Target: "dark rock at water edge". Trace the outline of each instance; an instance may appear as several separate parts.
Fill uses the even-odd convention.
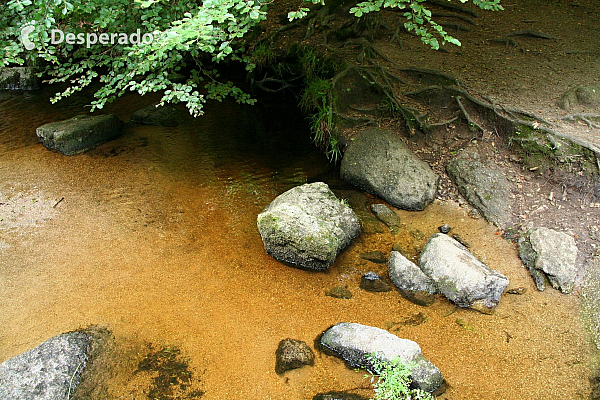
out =
[[[294,369],[300,368],[306,365],[314,365],[314,354],[312,350],[305,342],[288,338],[281,341],[280,342],[276,351],[276,365],[275,369],[277,374],[282,374],[287,371]]]
[[[576,263],[578,250],[574,239],[565,233],[542,227],[532,229],[519,239],[519,256],[528,269],[536,284],[537,289],[541,291],[545,289],[547,279],[555,289],[558,289],[567,294],[572,292],[574,287],[577,272]]]
[[[340,172],[342,179],[367,191],[375,194],[396,207],[407,210],[422,210],[435,199],[439,178],[431,169],[428,164],[421,160],[412,153],[394,132],[373,128],[362,131],[356,139],[347,148],[341,163]]]
[[[170,105],[158,106],[157,104],[153,104],[145,108],[137,111],[130,116],[130,121],[134,123],[156,126],[171,127],[175,127],[179,125],[183,118],[183,112]]]
[[[341,322],[335,325],[324,332],[320,340],[322,346],[330,353],[343,359],[353,368],[363,368],[373,372],[373,366],[370,356],[375,353],[381,361],[388,362],[394,360],[397,356],[404,364],[414,364],[415,366],[411,373],[413,384],[425,391],[432,392],[442,384],[443,378],[438,368],[428,360],[423,357],[420,346],[415,342],[407,339],[403,339],[382,329],[361,324]]]
[[[389,258],[388,265],[388,271],[390,278],[394,284],[399,290],[402,296],[413,303],[424,306],[429,306],[437,300],[437,289],[434,281],[425,274],[420,268],[405,257],[399,251],[392,251]]]
[[[68,120],[49,123],[37,128],[36,133],[41,143],[47,148],[57,150],[66,155],[72,155],[84,152],[116,138],[120,136],[123,132],[123,122],[112,114],[95,116],[89,115],[82,115],[74,117]]]
[[[501,296],[510,282],[504,275],[492,270],[468,251],[468,249],[455,240],[444,234],[436,233],[428,241],[420,257],[419,267],[434,283],[437,290],[455,304],[461,307],[469,307],[483,313],[491,313],[497,305]]]
[[[40,81],[32,67],[12,67],[8,68],[0,68],[0,90],[34,90],[39,89],[39,83]]]
[[[84,332],[72,332],[56,336],[48,340],[31,350],[8,360],[0,365],[0,399],[10,399],[63,400],[69,397],[80,383],[82,373],[88,361],[92,337]]]
[[[383,252],[379,251],[370,251],[372,252],[361,253],[361,258],[375,263],[384,264],[387,262],[387,257]]]
[[[300,268],[312,270],[325,270],[332,264],[339,253],[350,244],[352,240],[360,234],[360,225],[357,217],[353,210],[337,198],[324,182],[301,185],[291,189],[277,197],[257,218],[257,225],[267,253],[271,255],[278,260]]]
[[[331,391],[333,392],[322,393],[318,394],[313,397],[313,400],[369,400],[369,398],[361,396],[356,394],[345,392],[341,392]]]
[[[372,292],[387,292],[391,290],[391,286],[380,276],[376,272],[370,271],[361,276],[361,281],[359,287],[364,290]]]
[[[390,208],[383,204],[371,204],[370,208],[373,214],[382,222],[388,226],[392,233],[397,233],[402,226],[401,220],[399,216]]]
[[[504,227],[509,223],[511,218],[510,207],[510,186],[508,181],[500,169],[491,166],[485,165],[478,161],[478,154],[471,155],[461,154],[450,161],[446,168],[449,175],[456,184],[461,195],[474,207],[481,212],[485,219],[500,227]]]

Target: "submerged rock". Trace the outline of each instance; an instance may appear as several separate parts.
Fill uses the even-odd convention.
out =
[[[71,394],[80,383],[82,373],[88,361],[91,341],[91,337],[84,332],[72,332],[56,336],[48,340],[31,350],[8,360],[0,365],[0,399],[64,400]]]
[[[555,231],[551,229],[542,227],[532,229],[519,239],[519,255],[523,262],[529,270],[536,284],[538,290],[542,291],[545,289],[546,279],[550,282],[553,287],[560,290],[564,293],[571,293],[574,287],[577,271],[576,269],[577,249],[574,238],[564,233]]]
[[[380,264],[384,264],[387,262],[387,258],[385,254],[383,252],[379,251],[370,251],[372,252],[361,253],[360,255],[362,259],[376,263]]]
[[[444,234],[436,233],[428,241],[420,257],[419,267],[434,283],[437,290],[454,303],[461,307],[469,307],[484,313],[491,313],[497,305],[503,292],[507,288],[509,281],[504,275],[492,270],[479,260],[462,245],[455,240]]]
[[[302,185],[291,189],[277,197],[257,218],[257,225],[265,247],[266,252],[278,260],[302,268],[312,270],[325,270],[332,264],[339,253],[350,244],[352,240],[360,234],[360,225],[357,217],[354,212],[334,195],[325,183],[318,182]]]
[[[337,286],[325,292],[326,297],[327,296],[340,299],[351,299],[353,296],[351,292],[347,287],[343,286]]]
[[[437,290],[434,281],[425,274],[420,268],[405,257],[399,251],[392,251],[389,258],[388,265],[388,271],[390,278],[394,284],[399,290],[402,296],[413,303],[424,306],[428,306],[434,303],[437,298]]]
[[[57,150],[66,155],[72,155],[84,152],[116,138],[122,135],[123,129],[123,122],[113,114],[96,116],[88,115],[82,115],[74,117],[68,120],[49,123],[37,128],[36,133],[41,143],[47,148]]]
[[[430,169],[429,165],[415,156],[406,146],[394,132],[378,129],[366,129],[348,146],[341,163],[340,172],[342,179],[367,191],[375,194],[396,207],[407,210],[422,210],[435,199],[439,177]]]
[[[314,354],[312,350],[305,342],[287,338],[281,341],[280,342],[276,351],[276,365],[275,369],[277,374],[282,374],[287,371],[294,369],[300,368],[306,365],[314,365]]]
[[[7,68],[0,68],[0,90],[32,90],[39,89],[39,84],[40,80],[36,75],[34,68],[30,67],[11,67]]]
[[[153,104],[145,108],[137,111],[130,116],[130,121],[134,123],[157,126],[172,127],[178,126],[181,122],[183,116],[181,111],[170,105],[161,106],[157,107],[157,104]]]
[[[390,208],[383,204],[371,204],[370,208],[373,214],[382,222],[387,225],[390,230],[395,234],[402,226],[401,220],[399,216]]]
[[[374,372],[372,362],[369,357],[374,354],[381,360],[389,362],[399,357],[403,363],[415,365],[411,375],[414,384],[424,391],[433,392],[442,384],[443,378],[438,368],[428,360],[423,357],[420,346],[416,342],[398,337],[382,329],[356,323],[343,323],[334,325],[322,334],[320,342],[323,347],[344,360],[353,368],[363,368]]]
[[[510,207],[510,188],[509,183],[502,171],[494,167],[483,164],[476,160],[476,155],[472,157],[462,154],[457,157],[453,158],[448,164],[446,169],[449,175],[456,184],[459,191],[471,205],[481,212],[485,219],[493,223],[498,226],[502,227],[508,224],[511,218]]]
[[[387,292],[391,290],[390,286],[383,278],[373,271],[370,271],[362,275],[361,280],[359,287],[364,290],[372,292]]]

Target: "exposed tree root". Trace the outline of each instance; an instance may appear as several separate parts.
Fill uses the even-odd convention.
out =
[[[553,40],[560,40],[560,38],[542,32],[530,30],[524,30],[520,31],[512,32],[506,35],[506,37],[514,37],[516,36],[521,37],[529,37],[542,39]]]
[[[572,114],[565,116],[561,117],[562,120],[569,121],[573,121],[580,120],[587,124],[589,126],[593,128],[600,129],[600,123],[594,121],[594,119],[600,119],[600,115],[596,114],[581,113],[579,114]]]
[[[472,19],[463,15],[453,13],[439,12],[433,12],[432,15],[433,18],[452,18],[459,19],[472,25],[477,25],[477,23]]]
[[[473,17],[478,18],[479,16],[476,12],[470,9],[456,5],[456,4],[441,0],[427,0],[427,3],[430,4],[438,6],[438,7],[452,11],[459,12],[473,16]]]

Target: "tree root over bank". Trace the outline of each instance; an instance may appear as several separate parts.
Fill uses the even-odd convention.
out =
[[[501,105],[484,96],[474,94],[465,88],[460,80],[441,72],[420,68],[400,68],[373,64],[353,66],[340,73],[333,79],[328,97],[331,107],[333,126],[330,131],[342,145],[349,141],[344,139],[348,132],[355,131],[366,125],[376,125],[387,119],[400,118],[404,123],[408,137],[421,133],[428,134],[437,129],[460,123],[466,124],[473,134],[473,138],[488,138],[494,135],[507,138],[508,142],[522,147],[526,152],[538,152],[546,157],[558,160],[585,160],[588,171],[593,165],[594,173],[598,173],[599,147],[562,133],[560,123],[555,123],[529,112]],[[574,114],[561,117],[565,121],[580,121],[595,129],[600,129],[600,115]]]

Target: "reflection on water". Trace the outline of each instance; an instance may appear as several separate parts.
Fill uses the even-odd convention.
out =
[[[399,212],[405,227],[394,235],[371,215],[367,206],[379,200],[340,183],[322,155],[312,147],[303,118],[293,112],[293,103],[280,102],[255,109],[228,102],[208,105],[205,116],[197,120],[189,118],[176,129],[127,124],[124,136],[87,153],[69,158],[43,148],[35,138],[35,128],[46,122],[68,118],[83,112],[89,100],[84,95],[53,107],[47,101],[48,93],[0,94],[0,362],[29,349],[53,335],[91,325],[105,326],[115,334],[115,349],[94,398],[121,399],[145,399],[151,378],[134,373],[151,343],[154,350],[178,348],[187,359],[204,399],[310,399],[317,392],[365,387],[361,373],[348,370],[337,359],[321,354],[314,366],[292,371],[281,377],[274,372],[274,354],[279,341],[289,337],[311,343],[320,332],[339,321],[358,322],[387,329],[421,344],[424,355],[437,365],[450,385],[445,397],[452,399],[580,398],[590,391],[587,375],[588,352],[577,317],[577,298],[550,291],[538,294],[512,247],[483,221],[471,219],[453,204],[434,204],[422,213]],[[504,295],[495,315],[485,316],[469,310],[457,310],[443,299],[427,309],[407,302],[396,291],[373,294],[359,289],[360,275],[370,270],[386,275],[385,266],[361,259],[360,254],[370,250],[388,253],[395,243],[414,257],[430,235],[446,222],[471,244],[477,256],[510,278],[511,286],[529,289],[523,296]],[[277,195],[292,187],[315,179],[326,180],[355,209],[363,225],[363,232],[326,273],[313,273],[284,266],[266,255],[256,228],[256,215]],[[131,114],[156,99],[127,96],[107,109],[126,121]],[[333,299],[324,292],[342,284],[353,293],[352,299]]]

